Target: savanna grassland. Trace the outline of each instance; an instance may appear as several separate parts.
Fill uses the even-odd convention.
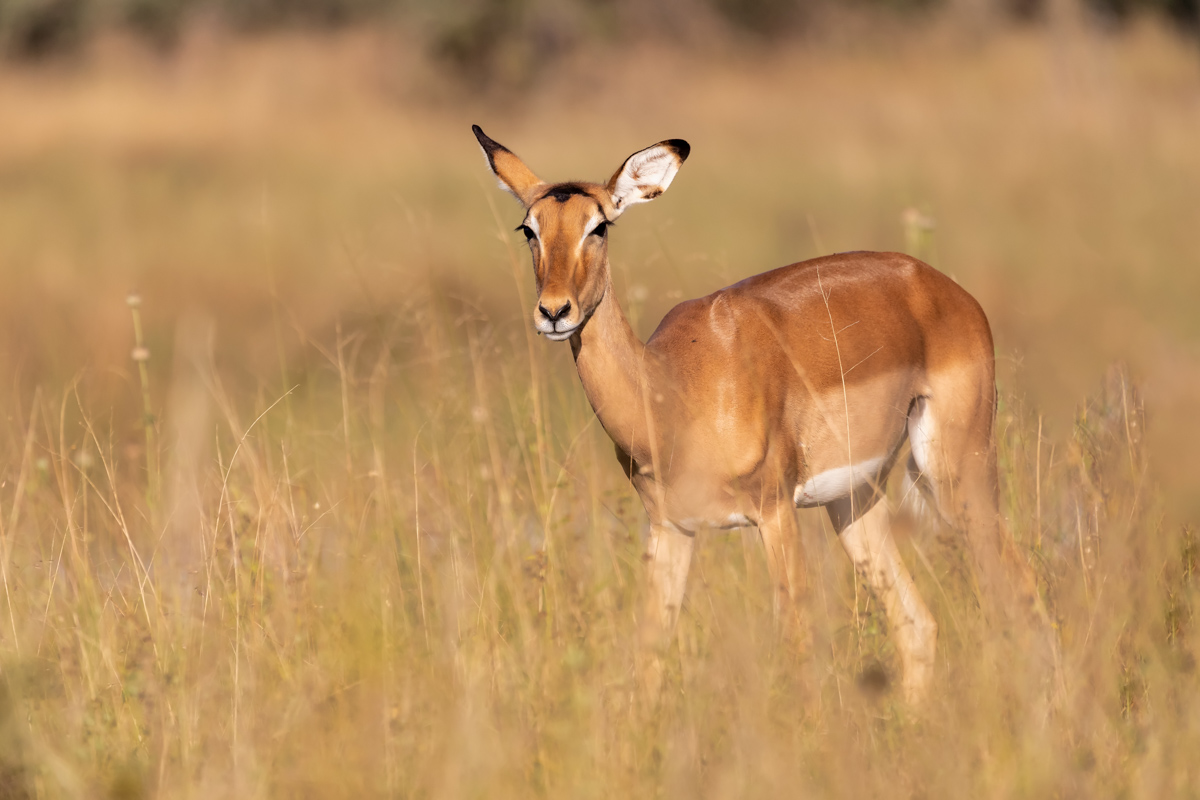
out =
[[[0,578],[0,795],[15,797],[1194,797],[1200,794],[1200,674],[1197,670],[1200,542],[1186,523],[1200,512],[1200,314],[1200,58],[1194,45],[1149,25],[1106,36],[1072,26],[1002,32],[936,25],[758,51],[728,41],[705,50],[585,48],[531,82],[476,96],[396,34],[235,38],[200,29],[167,56],[108,38],[65,60],[0,66]],[[814,649],[802,658],[776,632],[763,554],[753,530],[703,535],[658,707],[639,698],[632,669],[645,517],[578,385],[567,347],[535,338],[527,322],[534,294],[515,203],[495,187],[469,130],[475,122],[549,178],[606,178],[628,153],[666,137],[688,138],[693,153],[667,195],[622,217],[610,246],[618,293],[643,337],[674,303],[771,267],[840,249],[912,249],[977,295],[997,332],[1002,503],[1014,540],[1033,566],[1062,642],[1062,685],[1048,688],[982,617],[960,537],[918,517],[903,526],[901,549],[941,627],[937,691],[920,714],[902,704],[885,620],[817,511],[800,512],[809,561]]]

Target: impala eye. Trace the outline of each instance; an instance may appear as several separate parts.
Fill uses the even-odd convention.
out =
[[[535,240],[536,236],[535,232],[528,226],[523,224],[518,226],[515,230],[520,231],[525,235],[527,241]]]
[[[608,221],[602,221],[591,231],[589,235],[603,238],[606,234],[609,223]]]

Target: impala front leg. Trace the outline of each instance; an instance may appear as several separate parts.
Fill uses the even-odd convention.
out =
[[[789,507],[779,505],[765,513],[759,523],[759,529],[766,551],[768,569],[775,591],[774,610],[777,617],[786,616],[794,611],[796,604],[803,601],[807,594],[807,577],[798,527],[793,510]]]
[[[684,593],[694,545],[694,536],[669,525],[652,524],[645,559],[648,563],[648,576],[645,599],[640,626],[640,679],[644,690],[652,697],[656,697],[661,687],[663,667],[662,656],[668,645],[678,617]]]
[[[774,612],[785,631],[794,635],[802,653],[811,647],[812,633],[806,614],[808,592],[806,564],[795,513],[790,503],[777,503],[773,508],[764,510],[758,526],[766,552],[767,564],[774,591]]]

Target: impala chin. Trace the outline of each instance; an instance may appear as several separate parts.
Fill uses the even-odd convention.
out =
[[[568,323],[564,321],[559,321],[555,323],[543,322],[535,323],[535,328],[548,339],[557,342],[567,340],[582,327],[580,323]]]
[[[566,341],[578,330],[578,325],[567,330],[550,333],[545,334],[548,339],[555,342]]]

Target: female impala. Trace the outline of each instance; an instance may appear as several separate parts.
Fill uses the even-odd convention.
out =
[[[988,322],[978,303],[953,281],[916,259],[893,253],[844,253],[782,267],[673,308],[645,345],[636,337],[614,297],[607,255],[609,226],[631,205],[651,200],[667,189],[691,150],[683,140],[667,140],[631,155],[606,183],[548,183],[539,179],[517,156],[473,127],[495,177],[526,207],[521,226],[531,249],[538,294],[533,325],[551,341],[570,341],[582,386],[649,515],[649,593],[642,625],[644,643],[661,645],[676,624],[697,530],[757,525],[779,601],[801,602],[805,594],[805,569],[793,506],[824,506],[856,568],[884,605],[903,667],[903,688],[909,701],[919,700],[932,678],[937,628],[889,534],[889,511],[880,490],[906,438],[912,446],[907,470],[947,521],[966,532],[987,598],[1019,592],[1031,607],[1038,599],[1027,566],[1013,552],[999,524],[992,426],[995,396],[993,346]],[[656,686],[660,668],[655,658],[647,679]]]

